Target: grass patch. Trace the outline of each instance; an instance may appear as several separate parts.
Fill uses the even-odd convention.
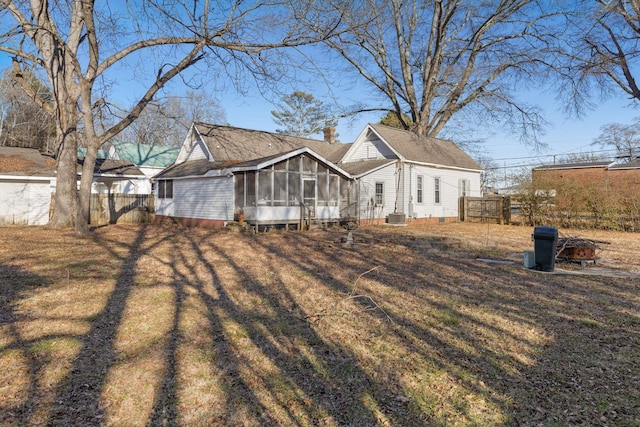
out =
[[[77,240],[69,231],[19,227],[2,228],[0,247],[10,248],[0,272],[0,425],[69,424],[258,426],[425,425],[576,425],[594,423],[634,426],[640,418],[640,366],[636,360],[640,349],[639,278],[551,274],[523,270],[519,264],[497,266],[476,261],[477,253],[504,259],[531,246],[530,228],[446,224],[397,228],[374,227],[355,230],[356,243],[346,251],[340,242],[344,230],[249,235],[196,229],[112,226],[97,229],[90,239]],[[640,259],[637,236],[622,244],[625,259]],[[607,240],[601,233],[594,239]]]

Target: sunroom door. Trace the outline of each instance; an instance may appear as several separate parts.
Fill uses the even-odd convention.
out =
[[[315,216],[317,195],[316,194],[316,179],[309,179],[305,178],[303,181],[303,200],[306,207],[311,217]]]

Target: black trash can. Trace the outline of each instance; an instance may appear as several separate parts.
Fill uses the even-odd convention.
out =
[[[535,258],[536,268],[542,271],[554,271],[557,244],[558,240],[558,231],[556,227],[543,226],[535,227],[533,236],[534,240]]]

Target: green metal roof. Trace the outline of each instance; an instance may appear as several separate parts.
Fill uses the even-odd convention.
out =
[[[109,151],[107,150],[100,149],[97,153],[97,159],[107,159],[109,156]],[[77,157],[82,158],[86,157],[86,153],[87,149],[82,147],[81,147],[77,149]]]
[[[125,142],[114,142],[113,145],[117,152],[118,157],[122,160],[127,160],[136,166],[159,167],[166,167],[173,164],[181,148],[173,146],[164,146],[144,144],[140,144]]]

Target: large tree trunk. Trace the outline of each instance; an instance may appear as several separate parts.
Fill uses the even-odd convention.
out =
[[[75,221],[75,213],[77,209],[76,167],[77,163],[77,134],[73,131],[61,136],[62,140],[59,145],[57,163],[56,189],[54,203],[54,213],[48,225],[55,227],[70,227],[74,225]]]
[[[71,96],[63,96],[66,102],[60,103],[56,113],[56,117],[58,146],[56,187],[54,214],[49,224],[54,227],[71,227],[75,225],[77,206],[77,158],[78,140],[77,125],[78,119],[76,101]],[[57,85],[59,93],[69,94],[61,83]]]
[[[79,191],[75,228],[76,233],[81,234],[88,234],[90,230],[89,226],[90,220],[90,211],[91,189],[95,164],[97,156],[97,147],[93,144],[87,144],[90,146],[87,149],[83,164],[82,173]]]

